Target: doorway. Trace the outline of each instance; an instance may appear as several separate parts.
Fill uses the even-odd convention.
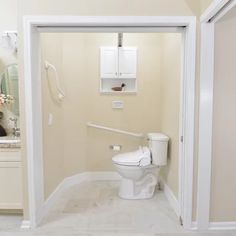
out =
[[[182,106],[183,114],[183,125],[181,139],[183,139],[182,150],[181,167],[180,190],[181,194],[179,199],[180,203],[180,210],[184,227],[188,229],[192,228],[192,217],[193,159],[194,123],[195,63],[195,17],[97,17],[66,17],[62,19],[55,17],[25,17],[25,92],[26,98],[25,102],[27,111],[26,116],[27,124],[26,133],[28,168],[29,194],[30,224],[33,228],[42,220],[45,214],[44,186],[43,173],[43,145],[42,134],[43,130],[42,125],[42,105],[40,65],[40,42],[39,38],[40,32],[131,32],[175,32],[180,26],[183,31],[184,46],[183,73],[183,102]]]
[[[234,203],[228,196],[234,196],[235,189],[229,184],[234,172],[229,165],[234,166],[232,158],[234,155],[234,145],[230,141],[232,136],[234,137],[235,128],[232,121],[235,111],[230,104],[233,99],[235,92],[232,93],[232,89],[235,89],[234,81],[235,77],[234,65],[231,64],[233,60],[229,59],[234,57],[234,44],[231,40],[233,39],[235,22],[235,7],[236,1],[232,0],[224,1],[220,0],[212,3],[212,4],[201,17],[201,68],[200,107],[198,169],[198,209],[197,216],[198,228],[203,230],[208,229],[214,229],[232,230],[236,229],[235,217],[230,210],[235,212]],[[224,178],[224,189],[219,189],[219,183]],[[221,177],[220,173],[226,173]]]

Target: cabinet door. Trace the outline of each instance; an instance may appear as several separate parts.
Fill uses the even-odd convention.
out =
[[[101,78],[117,78],[118,76],[118,51],[116,47],[101,47],[100,59],[101,61],[100,66],[101,64],[100,73]]]
[[[21,168],[21,162],[0,162],[0,187],[1,191],[0,198],[0,209],[22,209],[22,177],[21,173],[22,169]]]
[[[136,78],[137,59],[137,49],[133,47],[121,47],[123,48],[119,48],[119,78]]]

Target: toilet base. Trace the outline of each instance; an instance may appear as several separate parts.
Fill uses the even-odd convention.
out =
[[[124,199],[134,199],[132,200],[139,199],[148,199],[153,197],[155,190],[156,184],[157,186],[158,179],[156,174],[149,172],[151,173],[148,173],[141,179],[137,181],[136,180],[128,179],[123,177],[121,183],[120,189],[119,192],[119,196]]]

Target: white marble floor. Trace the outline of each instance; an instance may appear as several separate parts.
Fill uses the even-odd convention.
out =
[[[58,203],[48,217],[43,223],[41,227],[44,228],[51,228],[61,226],[68,227],[72,227],[79,231],[90,232],[113,232],[148,233],[169,233],[184,232],[183,228],[179,225],[177,217],[169,205],[163,193],[159,191],[151,200],[123,200],[118,197],[119,182],[97,181],[84,183],[78,187],[74,187],[64,194],[63,198]]]
[[[16,230],[20,228],[23,218],[23,216],[18,214],[0,214],[0,234],[1,236],[1,231],[10,230]]]
[[[178,236],[182,235],[186,236],[195,235],[203,236],[214,235],[220,236],[221,235],[236,235],[234,232],[206,233],[187,232],[180,226],[177,217],[169,205],[162,191],[157,193],[151,200],[123,200],[119,198],[117,194],[119,182],[101,181],[85,182],[78,186],[76,186],[65,192],[61,199],[56,204],[46,219],[42,222],[41,226],[34,230],[25,231],[18,229],[14,226],[13,228],[3,227],[0,223],[0,236],[16,235],[39,236],[48,235],[67,236],[71,235],[92,236],[145,236]]]

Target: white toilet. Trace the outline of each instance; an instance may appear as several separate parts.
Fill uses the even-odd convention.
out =
[[[160,133],[149,133],[148,136],[149,143],[149,147],[140,147],[137,151],[120,154],[116,155],[112,159],[114,165],[119,174],[121,175],[122,179],[119,192],[119,196],[124,199],[147,199],[152,197],[154,193],[156,185],[158,181],[158,177],[161,166],[165,166],[167,163],[167,152],[168,142],[169,138],[165,135]]]

